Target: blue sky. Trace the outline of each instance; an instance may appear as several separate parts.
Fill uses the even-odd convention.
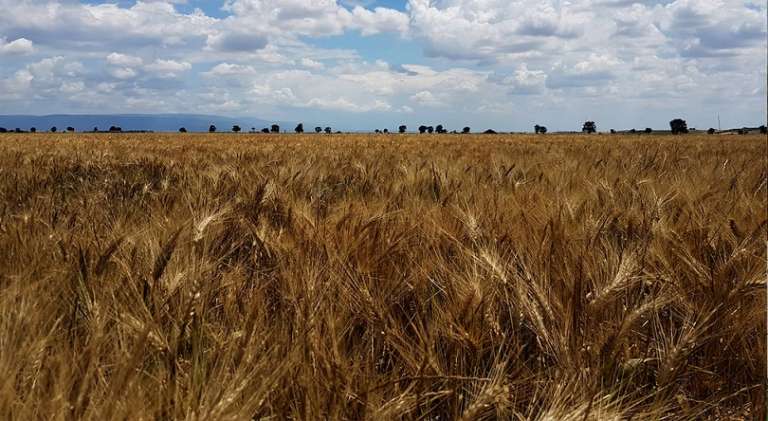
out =
[[[0,0],[0,114],[97,113],[205,113],[327,125],[350,130],[443,124],[453,130],[469,125],[476,129],[529,130],[538,123],[555,130],[578,130],[584,120],[596,120],[599,129],[664,128],[673,117],[684,117],[692,128],[715,127],[718,113],[725,127],[766,124],[766,4],[756,0],[410,0],[357,0],[97,1]]]

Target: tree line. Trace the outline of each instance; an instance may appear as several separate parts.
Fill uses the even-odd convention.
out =
[[[449,132],[441,123],[435,126],[420,125],[417,129],[420,134],[448,134],[472,134],[471,127],[463,127],[461,131],[454,130]],[[685,134],[690,133],[686,121],[680,118],[675,118],[669,122],[671,134]],[[281,133],[281,128],[277,123],[259,130],[252,126],[250,133],[257,133],[270,134]],[[593,121],[585,121],[580,132],[588,134],[597,133],[597,124]],[[92,133],[123,133],[123,128],[116,126],[112,126],[107,130],[101,130],[97,127],[93,127]],[[27,131],[17,128],[12,130],[0,127],[0,133],[36,133],[37,129],[33,127]],[[313,131],[318,134],[331,134],[335,132],[330,126],[324,127],[316,126]],[[549,131],[546,126],[535,124],[534,129],[534,134],[545,134]],[[637,130],[633,128],[627,133],[653,133],[653,129],[649,128],[642,130]],[[294,133],[301,134],[305,132],[303,123],[299,123],[294,129]],[[232,133],[239,133],[243,130],[238,124],[231,127]],[[397,131],[401,134],[407,133],[407,125],[400,125]],[[768,134],[768,128],[764,124],[757,129],[762,134]],[[376,134],[389,134],[390,130],[386,129],[374,129]],[[216,133],[218,129],[213,123],[208,129],[208,133]],[[51,133],[56,133],[60,130],[55,125],[47,131]],[[738,134],[748,134],[748,128],[738,129]],[[495,130],[489,129],[481,132],[485,134],[497,134]],[[184,126],[177,130],[180,134],[189,132]],[[76,129],[70,126],[64,130],[69,133],[74,133]],[[709,128],[706,133],[711,134],[718,133],[714,128]],[[617,134],[616,130],[610,128],[610,134]],[[134,132],[147,132],[145,131],[130,131]],[[341,134],[340,130],[334,133]]]

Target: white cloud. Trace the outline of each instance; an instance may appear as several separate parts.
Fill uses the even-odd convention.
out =
[[[115,78],[120,79],[130,79],[134,78],[138,75],[136,70],[129,68],[114,68],[109,71],[110,75],[111,75]]]
[[[167,60],[158,59],[152,63],[144,66],[145,70],[156,74],[160,77],[167,78],[175,78],[181,73],[191,70],[192,66],[190,63],[181,61]]]
[[[220,63],[203,75],[216,77],[225,76],[241,76],[254,75],[258,73],[255,68],[251,66],[227,63]]]
[[[0,38],[0,55],[22,55],[34,53],[35,49],[33,43],[33,42],[25,38],[19,38],[9,42],[6,42],[6,38]]]
[[[249,28],[252,32],[270,33],[277,37],[315,36],[338,35],[347,30],[359,30],[364,36],[385,32],[405,33],[408,29],[408,16],[397,10],[379,7],[372,10],[357,6],[350,10],[338,4],[336,0],[227,0],[223,9],[230,12],[234,15],[228,19],[231,27]]]
[[[323,63],[313,60],[309,58],[302,58],[299,62],[300,65],[307,68],[316,70],[323,69],[324,67]]]
[[[429,91],[421,91],[409,97],[411,100],[421,105],[430,106],[437,106],[442,105],[433,94]]]
[[[71,94],[80,92],[84,90],[85,86],[82,81],[66,81],[61,84],[59,89],[62,93]]]
[[[142,58],[123,54],[113,52],[109,54],[106,58],[107,62],[112,65],[128,67],[133,67],[142,66],[143,62]]]

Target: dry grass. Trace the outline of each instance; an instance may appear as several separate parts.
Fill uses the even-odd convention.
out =
[[[495,419],[582,420],[765,418],[766,326],[767,145],[765,137],[579,136],[456,136],[42,135],[0,136],[0,415],[1,419]]]

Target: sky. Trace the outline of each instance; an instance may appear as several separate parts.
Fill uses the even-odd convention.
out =
[[[667,128],[671,118],[685,118],[691,128],[717,127],[718,114],[724,128],[766,124],[766,2],[762,0],[259,0],[94,1],[0,0],[0,114],[109,113],[195,113],[321,124],[349,130],[444,124],[449,130],[462,128],[530,131],[535,123],[553,130],[579,130],[585,120],[596,120],[599,129]]]

